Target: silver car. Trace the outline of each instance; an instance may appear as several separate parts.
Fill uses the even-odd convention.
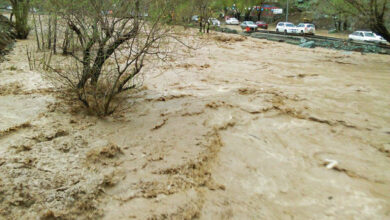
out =
[[[355,31],[355,32],[349,35],[349,39],[357,41],[375,42],[380,43],[386,43],[386,40],[382,37],[376,34],[371,31]]]
[[[301,34],[310,34],[314,35],[315,33],[315,28],[314,24],[306,23],[300,23],[300,24],[296,26],[297,30],[298,33]]]
[[[241,23],[241,28],[244,29],[248,28],[249,27],[251,31],[255,31],[259,28],[258,27],[253,21],[245,21]]]

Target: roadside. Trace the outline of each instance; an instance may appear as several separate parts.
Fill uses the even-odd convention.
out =
[[[327,30],[320,29],[316,29],[316,35],[322,36],[333,37],[345,39],[348,39],[348,34],[346,33],[329,33],[329,31]],[[229,28],[235,30],[237,30],[240,34],[242,31],[242,27],[241,29],[240,25],[231,25],[221,24],[221,27]],[[276,27],[275,25],[268,25],[268,29],[266,30],[275,31]],[[261,30],[263,29],[258,29]]]

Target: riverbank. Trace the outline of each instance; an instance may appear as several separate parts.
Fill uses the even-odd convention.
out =
[[[1,15],[0,16],[0,60],[1,62],[1,57],[10,51],[12,47],[15,40],[15,33],[14,31],[11,23],[8,19],[8,18]]]

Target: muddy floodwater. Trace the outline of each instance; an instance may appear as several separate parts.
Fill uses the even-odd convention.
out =
[[[307,49],[288,44],[228,35],[213,35],[199,49],[166,64],[151,68],[144,75],[144,87],[126,95],[129,108],[103,119],[88,115],[81,110],[73,109],[63,100],[66,95],[55,91],[37,70],[30,71],[24,49],[34,41],[18,41],[15,48],[0,65],[0,219],[51,219],[56,217],[64,219],[383,219],[390,219],[390,56],[339,51],[319,48]]]

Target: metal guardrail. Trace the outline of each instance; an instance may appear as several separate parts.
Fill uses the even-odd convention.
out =
[[[274,31],[272,31],[260,30],[252,34],[254,35],[257,33],[261,33],[270,35],[283,36],[287,38],[285,39],[291,39],[291,37],[298,37],[301,39],[306,39],[306,41],[312,41],[317,42],[321,40],[324,41],[329,41],[338,42],[339,45],[344,44],[344,45],[348,45],[351,47],[377,47],[381,49],[377,52],[380,53],[390,54],[390,45],[385,44],[381,43],[367,42],[362,42],[352,41],[348,39],[337,38],[318,35],[311,35],[293,34],[295,33],[287,34]],[[320,46],[322,45],[317,45]],[[337,49],[339,48],[334,48]]]
[[[284,42],[296,45],[303,45],[304,43],[311,42],[314,47],[321,47],[340,50],[351,51],[356,51],[364,53],[371,53],[386,54],[390,55],[390,45],[376,43],[364,42],[358,42],[340,38],[330,37],[316,35],[312,35],[290,34],[280,33],[273,31],[260,30],[252,33],[242,33],[243,35],[261,39],[265,39],[273,41]]]

